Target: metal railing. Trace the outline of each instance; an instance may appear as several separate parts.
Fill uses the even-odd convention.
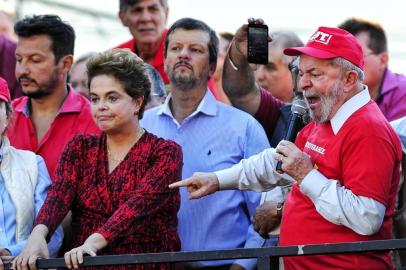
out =
[[[140,254],[114,255],[90,257],[84,257],[84,263],[80,266],[102,266],[125,265],[171,262],[171,263],[180,262],[202,261],[213,260],[238,259],[257,258],[258,262],[257,268],[260,270],[278,269],[278,265],[279,257],[288,256],[303,256],[327,254],[336,254],[377,251],[400,250],[406,249],[406,238],[402,239],[382,240],[373,241],[353,242],[334,244],[304,245],[294,246],[240,249],[203,251],[185,252],[150,253]],[[55,258],[53,259],[37,259],[37,266],[39,269],[60,268],[65,268],[64,258]],[[11,269],[11,263],[5,263],[5,270]]]

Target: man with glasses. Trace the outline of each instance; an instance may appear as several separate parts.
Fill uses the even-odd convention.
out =
[[[394,120],[406,115],[406,106],[402,105],[406,103],[406,76],[394,73],[388,69],[388,63],[389,57],[387,49],[387,41],[385,32],[381,25],[375,22],[357,18],[349,18],[337,27],[346,30],[355,36],[362,47],[364,56],[365,66],[365,78],[364,83],[368,86],[371,97],[378,105],[388,121]]]

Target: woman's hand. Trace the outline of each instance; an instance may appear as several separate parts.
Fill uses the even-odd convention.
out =
[[[64,257],[66,266],[70,269],[72,268],[72,267],[76,269],[80,266],[79,265],[83,263],[83,254],[87,254],[91,256],[96,256],[97,249],[93,246],[90,245],[85,242],[84,244],[65,253]]]
[[[48,228],[42,224],[38,224],[33,230],[27,241],[27,243],[24,248],[20,255],[16,257],[13,261],[13,270],[27,270],[25,269],[36,270],[36,262],[37,258],[45,258],[45,259],[49,258],[49,252],[46,240],[45,238],[48,232]]]
[[[95,233],[90,236],[87,239],[82,245],[71,250],[65,253],[64,257],[66,266],[70,269],[72,268],[76,269],[80,266],[79,265],[83,263],[83,254],[87,254],[91,256],[96,256],[97,251],[105,247],[108,243],[106,239],[100,234],[99,233]]]

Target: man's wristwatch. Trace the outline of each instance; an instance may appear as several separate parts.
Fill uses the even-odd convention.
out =
[[[276,208],[277,212],[277,216],[280,217],[282,217],[282,213],[284,204],[284,201],[280,202],[278,202]]]

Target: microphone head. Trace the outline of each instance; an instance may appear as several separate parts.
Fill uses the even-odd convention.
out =
[[[293,100],[291,108],[291,112],[294,113],[298,114],[298,115],[302,116],[306,114],[307,114],[307,106],[304,100],[302,95],[297,95]]]

